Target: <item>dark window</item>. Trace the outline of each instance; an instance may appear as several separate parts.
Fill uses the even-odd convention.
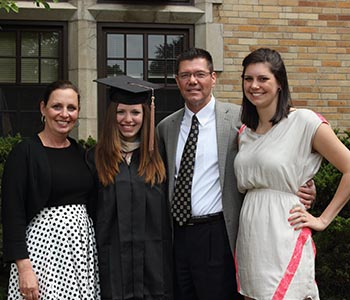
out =
[[[11,23],[2,23],[0,33],[0,64],[2,67],[0,69],[0,136],[19,133],[23,136],[29,136],[37,132],[40,127],[40,117],[39,106],[40,98],[47,84],[58,79],[65,78],[67,73],[64,67],[64,48],[66,33],[65,35],[66,28],[64,24],[57,25],[48,24],[40,26],[33,25],[33,23],[20,25],[15,25]]]
[[[98,59],[98,64],[99,68],[98,73],[100,78],[111,76],[115,76],[123,74],[155,83],[159,84],[165,88],[156,91],[156,122],[183,106],[183,101],[176,86],[175,75],[175,61],[177,56],[183,51],[193,44],[193,26],[166,26],[154,27],[144,25],[142,29],[135,25],[134,28],[121,25],[122,27],[99,24]],[[99,110],[98,115],[99,127],[102,125],[107,104],[106,97],[106,89],[99,85]]]

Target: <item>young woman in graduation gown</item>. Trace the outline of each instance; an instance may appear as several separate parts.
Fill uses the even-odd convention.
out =
[[[149,98],[148,91],[138,94],[123,90],[123,83],[116,77],[116,83],[96,80],[104,84],[111,85],[109,97],[109,104],[103,128],[96,146],[88,155],[89,163],[95,167],[99,182],[99,191],[95,217],[96,235],[98,250],[102,299],[160,299],[172,299],[172,274],[171,267],[172,257],[171,228],[169,211],[165,188],[165,168],[157,149],[156,140],[152,138],[154,127],[150,114],[150,105],[144,102]],[[123,79],[136,81],[123,75]]]

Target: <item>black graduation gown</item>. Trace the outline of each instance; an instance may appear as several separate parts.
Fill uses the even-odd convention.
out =
[[[165,185],[156,185],[152,187],[144,182],[144,179],[137,174],[139,162],[139,151],[135,151],[130,166],[123,162],[120,166],[120,172],[115,179],[115,183],[105,187],[100,187],[98,198],[95,224],[99,258],[99,267],[102,299],[156,299],[173,299],[172,294],[172,241],[169,206],[166,195]]]

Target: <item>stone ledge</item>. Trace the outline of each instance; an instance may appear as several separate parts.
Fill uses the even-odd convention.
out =
[[[97,21],[110,22],[151,22],[156,23],[179,24],[194,24],[203,16],[205,12],[192,6],[159,5],[156,5],[152,7],[141,5],[136,6],[132,5],[104,4],[96,4],[88,8],[89,11]]]

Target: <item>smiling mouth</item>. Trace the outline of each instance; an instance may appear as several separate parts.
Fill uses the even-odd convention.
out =
[[[63,125],[67,125],[70,123],[67,121],[57,121],[58,124]]]
[[[122,128],[127,131],[132,130],[133,130],[134,126],[135,125],[122,125]]]
[[[257,93],[251,92],[250,94],[255,97],[258,97],[263,95],[265,93]]]

